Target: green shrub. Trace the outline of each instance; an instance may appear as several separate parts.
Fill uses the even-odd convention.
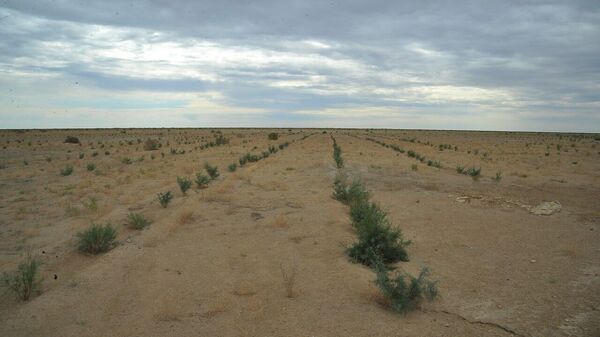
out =
[[[84,153],[80,153],[79,155],[79,159],[83,159],[85,155]]]
[[[465,172],[465,168],[462,166],[457,166],[456,168],[456,172],[460,174],[464,174]]]
[[[201,173],[197,173],[196,176],[195,182],[196,182],[198,188],[206,188],[210,181],[210,178],[207,176]]]
[[[207,172],[212,180],[216,179],[219,175],[218,169],[217,166],[213,166],[208,163],[205,163],[204,167]]]
[[[414,171],[418,171],[418,165],[416,164],[412,164],[411,166],[411,170]]]
[[[129,165],[132,164],[132,160],[130,158],[126,157],[127,158],[122,158],[121,161],[123,164]]]
[[[496,172],[495,177],[491,178],[495,181],[498,182],[500,182],[502,178],[502,174],[499,170],[499,172]]]
[[[231,172],[235,172],[237,168],[237,164],[235,163],[231,163],[233,164],[228,165],[228,171]]]
[[[369,266],[373,266],[373,253],[385,263],[393,263],[399,261],[408,261],[408,255],[406,248],[411,242],[404,240],[400,229],[392,227],[389,223],[386,213],[375,204],[365,200],[351,205],[351,215],[353,222],[353,226],[357,233],[358,241],[348,248],[347,253],[354,261]]]
[[[87,170],[90,171],[94,171],[96,169],[96,165],[92,163],[90,163],[86,165]]]
[[[271,140],[277,140],[278,138],[278,133],[272,132],[274,133],[269,133],[268,135],[268,139]]]
[[[127,221],[128,225],[135,229],[140,230],[150,225],[150,221],[145,218],[141,214],[137,213],[129,213],[127,216]]]
[[[116,230],[109,224],[104,225],[92,224],[91,227],[84,231],[77,234],[79,241],[78,249],[82,252],[92,254],[97,254],[105,252],[111,249],[115,244],[116,234]]]
[[[386,299],[393,310],[401,313],[405,313],[418,307],[423,299],[432,300],[436,298],[438,294],[436,282],[429,279],[429,272],[427,268],[423,268],[420,272],[417,278],[405,273],[399,272],[391,278],[386,267],[380,262],[376,262],[376,284]]]
[[[347,191],[347,201],[346,203],[350,205],[362,202],[368,200],[369,194],[364,186],[360,180],[355,179],[349,187]]]
[[[177,182],[179,186],[182,193],[186,195],[186,191],[191,187],[192,183],[192,181],[186,177],[177,177]]]
[[[26,301],[30,298],[32,294],[38,292],[41,284],[41,280],[38,276],[38,271],[40,263],[37,259],[30,254],[28,254],[25,261],[19,264],[17,270],[12,273],[3,273],[3,283],[16,294],[19,299]]]
[[[245,155],[240,157],[238,160],[240,166],[244,166],[246,163],[248,159],[247,160],[248,154]]]
[[[428,166],[432,166],[437,168],[441,168],[441,164],[438,161],[428,160],[427,164]]]
[[[473,167],[466,170],[465,173],[466,174],[474,178],[475,178],[479,177],[481,172],[481,168],[475,168]]]
[[[347,178],[345,175],[339,174],[335,178],[333,187],[334,189],[333,197],[337,200],[343,202],[343,203],[347,203],[348,199],[348,191]]]
[[[335,199],[347,205],[350,205],[368,199],[368,193],[359,179],[355,179],[352,184],[348,185],[346,176],[342,174],[338,174],[334,181],[334,191],[333,195]]]
[[[333,137],[332,138],[334,143],[333,144],[334,151],[333,154],[334,159],[336,163],[337,168],[342,168],[344,165],[344,161],[342,157],[342,152],[341,148],[337,143]]]
[[[63,176],[68,176],[72,174],[74,170],[73,166],[69,165],[68,164],[65,168],[60,171],[60,174]]]
[[[157,195],[160,205],[165,209],[173,197],[172,193],[169,191],[165,192],[162,192]]]

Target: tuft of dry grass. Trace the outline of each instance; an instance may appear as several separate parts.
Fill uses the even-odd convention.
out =
[[[273,227],[278,228],[288,228],[289,226],[289,222],[288,224],[287,220],[283,214],[279,214],[281,215],[276,216],[273,222]]]
[[[189,211],[183,211],[179,216],[177,220],[178,224],[181,225],[188,224],[192,222],[193,218],[193,212]]]
[[[297,273],[298,267],[297,258],[293,258],[284,264],[283,261],[280,265],[280,269],[283,281],[284,286],[286,291],[286,296],[289,298],[296,298],[296,293],[294,289]]]

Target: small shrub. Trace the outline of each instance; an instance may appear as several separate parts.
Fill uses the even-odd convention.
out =
[[[86,165],[87,170],[90,171],[94,171],[96,169],[96,165],[92,163],[90,163]]]
[[[208,163],[205,163],[204,167],[207,172],[212,180],[216,179],[219,175],[218,169],[217,166],[213,166]]]
[[[96,255],[110,250],[115,244],[116,234],[116,230],[109,224],[104,225],[92,224],[91,227],[84,231],[77,234],[79,241],[78,249],[82,252]]]
[[[462,166],[457,166],[456,168],[456,172],[460,174],[464,174],[465,172],[465,168]]]
[[[129,165],[132,164],[132,160],[130,158],[126,157],[127,158],[122,158],[121,161],[123,164]]]
[[[274,133],[269,133],[268,135],[268,139],[271,140],[277,140],[278,138],[278,133],[272,132]]]
[[[68,164],[65,168],[60,171],[61,176],[68,176],[72,174],[74,170],[73,166],[69,165]]]
[[[173,197],[172,193],[169,191],[165,192],[162,192],[157,195],[160,205],[164,208],[166,208]]]
[[[210,178],[207,176],[201,173],[197,173],[195,181],[197,185],[198,188],[206,188],[210,181]]]
[[[466,174],[474,178],[475,179],[479,177],[481,172],[481,168],[475,168],[473,167],[466,170],[465,173]]]
[[[71,136],[67,136],[64,141],[64,143],[79,144],[80,142],[80,141],[77,137]]]
[[[150,221],[145,218],[141,214],[137,213],[129,213],[127,216],[127,224],[131,227],[137,230],[140,230],[150,225]]]
[[[182,193],[186,195],[186,191],[191,187],[192,183],[193,182],[189,179],[185,177],[177,177],[177,182],[179,186]]]
[[[501,181],[502,177],[502,173],[500,172],[496,172],[494,179],[493,177],[492,179],[497,182]]]
[[[411,166],[411,170],[414,171],[418,171],[418,165],[416,164],[412,164]]]
[[[12,273],[3,273],[3,283],[16,294],[19,299],[26,301],[36,292],[38,292],[41,284],[41,280],[38,276],[38,271],[40,263],[37,259],[30,254],[28,254],[25,261],[19,264],[17,270]]]
[[[80,153],[79,155],[79,159],[83,159],[85,155],[84,153]]]
[[[423,268],[420,272],[417,278],[404,273],[399,272],[393,277],[391,277],[383,264],[379,262],[376,266],[376,284],[386,299],[393,310],[401,313],[405,313],[418,307],[423,299],[432,300],[436,298],[438,294],[436,282],[429,279],[429,272],[427,268]]]
[[[231,163],[233,164],[228,165],[228,171],[231,172],[235,172],[237,168],[237,164],[235,163]]]

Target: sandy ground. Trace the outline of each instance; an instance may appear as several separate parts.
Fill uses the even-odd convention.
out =
[[[270,129],[221,130],[231,144],[199,150],[199,146],[213,139],[215,130],[167,129],[155,130],[0,131],[0,271],[13,271],[28,250],[41,257],[42,294],[22,303],[7,291],[0,296],[0,335],[6,336],[600,336],[600,142],[587,135],[431,131],[335,130],[323,135],[322,130],[279,130],[279,140],[267,140]],[[409,248],[410,261],[397,266],[411,274],[426,265],[439,282],[440,298],[404,316],[388,310],[375,285],[372,270],[348,261],[343,248],[354,240],[347,207],[331,198],[335,169],[330,133],[342,147],[346,173],[362,178],[374,198],[413,243]],[[104,255],[87,256],[77,252],[75,235],[93,222],[113,224],[118,230],[118,246]],[[218,166],[222,175],[205,189],[193,189],[183,196],[177,185],[176,176],[194,176],[206,161]],[[230,173],[225,168],[246,152],[258,153],[287,140],[289,148]],[[432,167],[366,138],[412,150],[441,163],[441,168]],[[153,222],[148,229],[136,231],[124,226],[127,213],[140,212]],[[558,201],[563,208],[552,215],[534,215],[530,209],[545,201]],[[482,177],[476,181],[455,171],[457,166],[482,167]],[[159,207],[155,194],[171,189],[175,196],[168,208]],[[292,298],[288,297],[281,272],[296,273]],[[143,151],[144,139],[161,137],[162,149]],[[79,137],[82,145],[62,143],[68,134]],[[68,164],[74,165],[74,174],[64,177],[58,172]],[[87,163],[96,163],[96,172],[86,171]],[[502,172],[502,180],[494,181],[495,172]],[[123,163],[122,158],[132,158],[132,164]],[[97,209],[89,205],[96,199]]]

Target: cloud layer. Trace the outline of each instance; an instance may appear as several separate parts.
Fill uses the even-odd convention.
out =
[[[600,131],[600,5],[595,1],[413,1],[185,1],[4,1],[0,3],[0,120],[1,127],[260,126],[319,126],[561,131]]]

